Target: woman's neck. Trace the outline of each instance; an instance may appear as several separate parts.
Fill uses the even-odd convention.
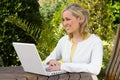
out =
[[[82,42],[83,40],[83,38],[79,35],[81,34],[75,35],[73,33],[72,42],[76,44],[79,42]]]
[[[83,38],[80,34],[76,34],[74,35],[73,33],[72,42],[76,44],[85,40],[89,38],[90,34],[90,32],[86,37],[84,40]]]

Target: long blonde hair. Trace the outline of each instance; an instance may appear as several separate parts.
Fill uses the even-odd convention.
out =
[[[84,22],[80,23],[79,31],[82,38],[84,39],[88,36],[89,32],[88,26],[89,18],[89,14],[88,10],[87,10],[80,5],[81,4],[74,3],[72,4],[70,4],[66,7],[65,8],[63,11],[63,12],[67,10],[69,10],[72,14],[74,16],[77,18],[78,17],[81,15],[83,16],[83,21]],[[69,34],[69,38],[72,38],[74,36],[71,34]]]

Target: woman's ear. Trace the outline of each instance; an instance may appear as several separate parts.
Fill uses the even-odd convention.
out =
[[[83,22],[84,20],[83,14],[82,16],[81,14],[78,18],[80,22]]]

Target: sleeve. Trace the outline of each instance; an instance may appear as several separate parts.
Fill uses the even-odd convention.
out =
[[[92,51],[91,60],[91,62],[87,64],[88,63],[62,63],[61,67],[61,71],[62,70],[69,72],[88,72],[93,74],[98,75],[101,69],[102,65],[103,51],[102,41],[101,40],[96,42]]]
[[[46,64],[52,59],[57,60],[61,59],[61,46],[62,42],[61,39],[60,39],[57,44],[55,48],[46,59],[45,58],[44,64]]]

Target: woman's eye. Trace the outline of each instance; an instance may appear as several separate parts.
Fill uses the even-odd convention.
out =
[[[71,19],[68,18],[64,18],[66,19],[62,19],[62,21],[69,21]]]
[[[67,18],[65,19],[68,21],[71,19]]]

